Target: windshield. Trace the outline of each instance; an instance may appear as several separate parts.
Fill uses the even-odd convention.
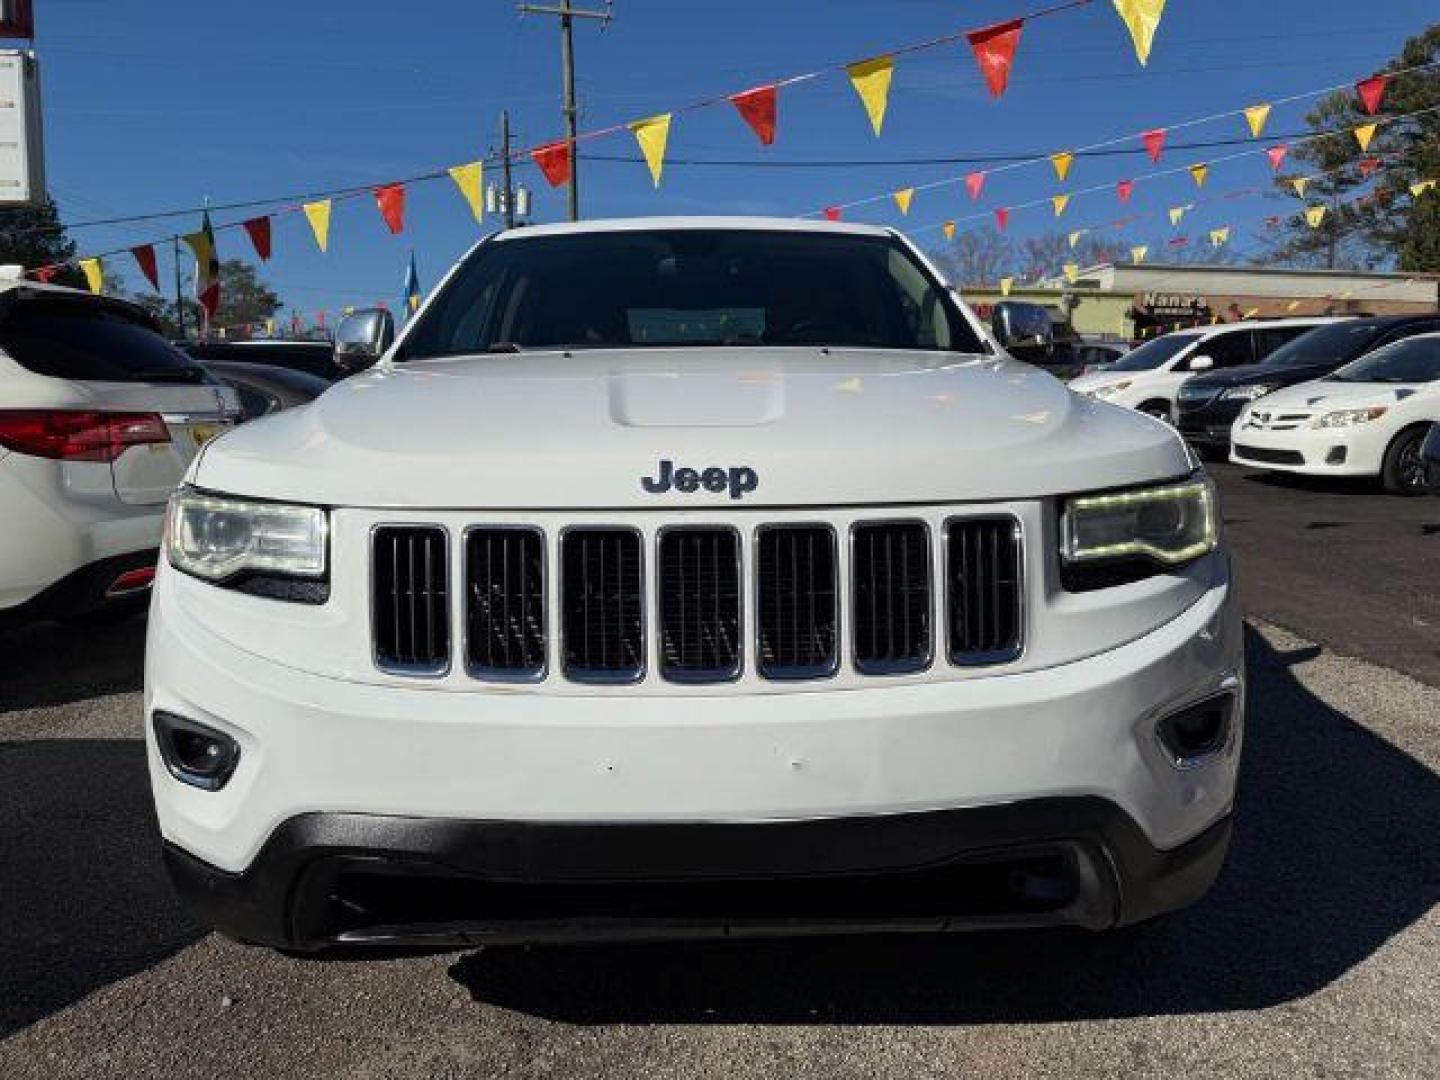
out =
[[[20,300],[11,307],[0,324],[0,347],[23,367],[38,375],[81,381],[136,382],[209,382],[206,371],[148,326],[141,316],[121,307],[61,294]]]
[[[945,291],[900,243],[890,238],[826,233],[715,229],[596,232],[508,239],[481,245],[431,303],[396,357],[403,360],[499,350],[777,345],[858,347],[979,352],[989,351]]]
[[[1440,380],[1440,335],[1406,339],[1378,350],[1347,365],[1330,377],[1335,382],[1424,383]]]
[[[1263,362],[1269,367],[1339,366],[1364,353],[1370,345],[1386,328],[1385,324],[1344,322],[1321,327],[1307,332],[1280,347]]]
[[[1156,339],[1143,345],[1128,353],[1110,366],[1107,372],[1131,372],[1157,369],[1177,355],[1181,350],[1197,341],[1200,336],[1192,334],[1171,334]]]

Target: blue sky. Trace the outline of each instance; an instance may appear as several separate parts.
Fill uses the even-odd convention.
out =
[[[49,184],[68,222],[381,183],[474,159],[496,146],[499,110],[507,105],[522,146],[560,134],[558,31],[552,19],[519,19],[508,0],[250,0],[244,3],[186,0],[37,0],[38,46],[43,75]],[[782,92],[777,145],[763,150],[729,105],[677,116],[669,140],[671,157],[865,160],[1058,150],[1351,80],[1367,74],[1437,15],[1433,0],[1269,0],[1243,3],[1171,0],[1148,69],[1139,68],[1111,3],[1103,2],[1027,25],[1006,98],[992,102],[964,43],[900,58],[883,137],[876,139],[847,80],[835,73]],[[584,24],[576,32],[582,129],[609,125],[1046,6],[1043,0],[726,0],[615,0],[615,21],[605,32]],[[404,235],[388,236],[370,198],[336,203],[329,254],[319,254],[299,214],[275,220],[275,257],[262,274],[305,315],[386,298],[393,306],[412,246],[427,287],[481,232],[447,179],[412,186]],[[743,168],[670,165],[657,193],[642,163],[582,162],[585,216],[720,212],[792,214],[964,173],[969,165],[854,165],[843,168]],[[1078,228],[1195,199],[1193,183],[1183,175],[1139,185],[1126,211],[1109,195],[1077,197],[1057,227]],[[912,227],[924,244],[939,242],[938,223],[977,210],[957,184],[917,195],[908,221],[886,202],[846,216]],[[992,176],[978,209],[1042,198],[1060,189],[1048,167],[1031,166]],[[145,242],[196,227],[195,218],[75,230],[82,254]],[[1224,224],[1253,225],[1280,205],[1250,198],[1203,207],[1184,224],[1192,235]],[[1144,157],[1078,160],[1067,187],[1077,189],[1153,170]],[[1269,168],[1259,155],[1213,168],[1206,195],[1264,182]],[[538,220],[562,218],[564,199],[528,167],[520,175],[536,191]],[[1057,229],[1047,211],[1031,210],[1012,219],[1016,236]],[[1169,227],[1150,219],[1114,235],[1162,246]],[[1301,131],[1305,101],[1274,110],[1270,132]],[[1195,140],[1237,137],[1244,127],[1236,117],[1183,133]],[[588,144],[595,153],[633,156],[634,141],[622,134]],[[254,257],[242,231],[220,232],[221,255]],[[1167,154],[1164,167],[1233,149]],[[115,258],[132,288],[142,281],[127,256]],[[217,224],[245,214],[216,213]]]

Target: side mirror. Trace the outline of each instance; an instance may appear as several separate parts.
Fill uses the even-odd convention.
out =
[[[1213,358],[1207,355],[1198,355],[1190,358],[1188,362],[1188,369],[1192,372],[1197,372],[1211,370],[1214,366]]]
[[[1013,354],[1024,354],[1034,357],[1049,357],[1053,347],[1053,326],[1049,311],[1040,305],[1011,301],[1005,301],[995,305],[991,318],[992,332],[1002,347]]]
[[[380,308],[358,310],[344,317],[335,328],[335,365],[347,376],[365,370],[374,364],[388,349],[395,339],[394,319],[388,311]]]

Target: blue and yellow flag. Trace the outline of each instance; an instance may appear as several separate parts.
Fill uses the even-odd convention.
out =
[[[421,293],[415,256],[412,250],[403,285],[403,300],[407,316],[417,310],[421,299]]]

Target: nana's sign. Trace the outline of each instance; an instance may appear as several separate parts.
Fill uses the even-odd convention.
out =
[[[1210,308],[1209,298],[1203,295],[1148,292],[1141,297],[1140,307],[1150,314],[1160,316],[1190,316],[1209,312]]]

